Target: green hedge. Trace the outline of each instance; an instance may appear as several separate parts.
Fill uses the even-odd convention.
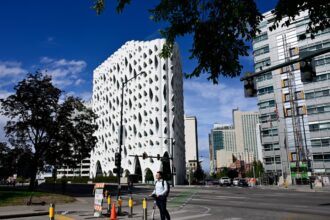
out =
[[[72,183],[87,183],[88,181],[99,182],[112,183],[116,183],[117,181],[117,177],[113,176],[106,177],[102,176],[91,179],[88,178],[90,177],[66,177],[59,179],[56,180],[56,183],[61,183],[64,181],[68,182],[68,181]],[[45,180],[46,183],[54,183],[54,179],[51,177],[46,177]]]

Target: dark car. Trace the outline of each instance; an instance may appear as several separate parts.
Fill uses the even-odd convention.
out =
[[[238,186],[243,187],[247,187],[248,185],[247,181],[244,179],[239,179],[238,184]]]

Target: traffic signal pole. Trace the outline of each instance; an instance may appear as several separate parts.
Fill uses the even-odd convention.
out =
[[[318,50],[307,55],[299,57],[300,58],[293,59],[289,61],[274,66],[264,70],[262,70],[256,73],[251,73],[248,75],[241,78],[240,81],[248,80],[268,72],[276,70],[280,68],[288,66],[305,60],[310,59],[317,56],[330,52],[330,47],[324,49]]]

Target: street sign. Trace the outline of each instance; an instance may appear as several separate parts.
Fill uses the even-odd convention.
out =
[[[102,206],[103,201],[103,197],[104,183],[96,183],[94,187],[94,191],[95,195],[94,200],[94,217],[100,217],[102,214],[102,210],[103,204]]]

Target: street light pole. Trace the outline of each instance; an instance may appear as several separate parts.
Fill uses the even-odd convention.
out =
[[[121,93],[121,103],[120,116],[120,120],[119,139],[119,163],[117,167],[117,179],[118,189],[117,200],[121,194],[121,183],[120,179],[121,173],[121,159],[123,140],[123,114],[124,96],[124,89],[128,82],[134,79],[138,76],[142,74],[148,74],[144,71],[143,71],[127,80],[122,82]]]

